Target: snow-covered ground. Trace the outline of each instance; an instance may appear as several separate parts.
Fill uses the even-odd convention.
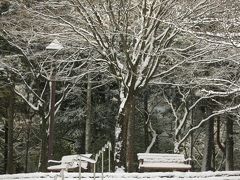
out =
[[[240,171],[224,171],[220,172],[185,172],[187,173],[181,172],[176,172],[154,173],[104,173],[104,180],[138,180],[136,179],[145,180],[177,180],[181,179],[188,180],[240,180]],[[25,174],[21,174],[5,175],[0,175],[0,180],[53,180],[55,176],[55,175],[59,175],[59,173],[29,173]],[[77,180],[78,178],[78,173],[65,173],[65,180]],[[91,173],[82,173],[82,180],[93,180],[93,174]],[[101,174],[97,172],[96,176],[96,180],[101,180],[102,178]]]

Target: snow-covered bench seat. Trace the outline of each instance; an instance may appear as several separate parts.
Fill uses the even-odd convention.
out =
[[[61,160],[60,161],[52,160],[47,161],[50,163],[58,163],[58,165],[49,166],[48,169],[48,170],[53,171],[61,171],[62,169],[66,170],[66,171],[70,169],[74,169],[79,167],[79,162],[81,157],[81,166],[83,169],[87,169],[88,162],[92,154],[84,154],[78,155],[79,154],[75,155],[69,155],[63,156]]]
[[[139,164],[139,168],[140,172],[147,171],[190,171],[191,169],[191,165],[186,163],[190,160],[184,158],[184,155],[182,154],[169,154],[151,153],[138,153],[137,156],[138,156]]]
[[[88,167],[88,163],[96,163],[96,161],[90,158],[93,155],[91,154],[79,154],[75,155],[69,155],[63,156],[61,160],[60,161],[52,160],[47,161],[50,163],[58,163],[58,165],[53,165],[48,167],[48,170],[51,171],[60,171],[60,175],[64,180],[64,171],[73,170],[78,168],[80,175],[81,173],[81,169],[87,169]],[[57,178],[56,176],[55,180]]]

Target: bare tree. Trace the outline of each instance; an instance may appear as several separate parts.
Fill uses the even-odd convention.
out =
[[[47,148],[53,146],[53,142],[52,140],[48,146],[47,140],[49,135],[54,132],[52,124],[48,122],[50,115],[53,116],[57,113],[63,101],[75,85],[76,82],[84,76],[84,74],[75,76],[74,77],[72,73],[82,67],[85,63],[83,61],[79,67],[74,67],[76,61],[74,59],[79,57],[78,53],[73,56],[71,52],[71,62],[63,60],[70,57],[67,54],[58,56],[58,59],[53,59],[51,54],[49,58],[45,49],[42,54],[38,54],[38,60],[36,61],[33,54],[27,54],[27,50],[31,50],[34,51],[34,49],[27,49],[23,50],[22,48],[18,46],[16,42],[12,42],[9,40],[7,35],[1,34],[1,37],[4,41],[6,45],[6,52],[11,53],[11,55],[5,55],[2,59],[1,66],[6,68],[9,71],[14,74],[17,79],[23,82],[21,85],[16,85],[14,90],[16,94],[22,98],[32,109],[38,113],[42,120],[40,130],[41,148],[40,163],[40,167],[39,165],[41,171],[46,171],[47,165]],[[55,91],[52,91],[52,75],[53,71],[56,71],[54,77],[57,78],[53,81],[60,86],[57,87],[58,95],[54,104],[50,103],[49,99],[52,99],[53,92],[55,96]],[[51,124],[51,132],[46,130]],[[29,99],[27,98],[28,94],[31,94]],[[55,69],[52,68],[54,63]],[[57,52],[61,54],[63,52]],[[53,113],[49,112],[53,111]]]
[[[49,27],[43,26],[48,30],[53,26],[52,32],[59,37],[65,39],[64,43],[70,41],[71,45],[86,49],[91,47],[99,54],[94,57],[96,62],[103,64],[109,71],[119,84],[119,90],[120,104],[117,119],[115,138],[115,160],[117,168],[127,168],[126,171],[134,171],[133,163],[134,159],[133,134],[135,106],[135,101],[138,91],[145,87],[149,82],[163,85],[166,84],[175,84],[171,80],[177,79],[178,73],[188,71],[199,66],[191,66],[194,64],[205,64],[220,63],[229,59],[230,55],[223,60],[216,59],[216,54],[233,46],[237,48],[238,46],[237,40],[233,33],[226,29],[225,33],[219,32],[218,29],[209,32],[209,22],[222,22],[220,18],[212,18],[215,14],[215,10],[220,8],[219,1],[200,0],[192,1],[184,0],[180,1],[172,0],[156,0],[158,1],[144,0],[139,1],[133,0],[122,0],[118,1],[102,0],[98,1],[82,0],[71,0],[70,2],[66,1],[59,2],[58,4],[50,1],[40,3],[34,8],[29,8],[28,11],[32,15],[48,23]],[[189,106],[183,101],[183,115],[180,120],[176,115],[176,141],[175,145],[176,149],[185,141],[192,132],[214,116],[237,109],[238,105],[220,109],[201,121],[197,126],[192,128],[184,135],[180,137],[179,135],[182,129],[185,125],[189,114]],[[211,88],[198,90],[203,95],[195,102],[190,107],[194,108],[202,99],[217,96],[224,91],[215,92]],[[214,83],[221,82],[225,86],[229,83],[222,79],[220,80],[207,77],[193,78],[193,84],[198,85],[201,83]],[[46,66],[45,60],[39,66],[43,72],[43,77],[49,78],[51,68]],[[28,104],[34,108],[41,107],[43,101],[40,93],[36,97],[38,105]],[[34,30],[34,35],[37,34],[41,37],[49,36],[49,33]],[[238,56],[234,52],[231,57],[231,61],[235,62]],[[188,84],[188,82],[184,82],[176,85]],[[226,21],[223,21],[222,31]],[[183,100],[186,94],[182,93]],[[226,33],[230,35],[226,38]],[[48,63],[52,61],[46,61]]]
[[[126,167],[128,171],[133,171],[134,152],[133,145],[133,135],[135,103],[135,98],[138,91],[154,79],[160,79],[169,75],[176,69],[188,61],[201,56],[212,49],[203,48],[199,48],[195,51],[200,42],[198,40],[194,41],[190,39],[184,42],[181,39],[192,33],[188,27],[191,27],[186,22],[192,18],[196,18],[201,17],[211,9],[208,1],[202,1],[191,3],[187,2],[167,1],[163,0],[155,1],[144,0],[140,1],[129,1],[125,0],[117,1],[111,1],[105,0],[96,2],[92,1],[83,1],[71,0],[73,11],[69,17],[59,16],[47,16],[50,18],[58,20],[67,25],[80,37],[90,45],[93,46],[100,56],[98,60],[104,63],[108,66],[111,73],[119,83],[120,94],[119,94],[121,103],[119,109],[116,128],[115,156],[116,168]],[[207,9],[202,12],[205,7]],[[181,48],[178,47],[181,43]]]

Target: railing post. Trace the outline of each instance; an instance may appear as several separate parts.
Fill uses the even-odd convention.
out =
[[[109,140],[102,148],[103,149],[99,150],[98,154],[96,154],[95,159],[96,162],[94,164],[94,180],[95,180],[96,164],[98,160],[98,157],[101,155],[102,156],[101,159],[102,160],[101,165],[102,166],[101,171],[101,176],[102,174],[101,180],[105,179],[104,178],[103,174],[104,170],[104,152],[108,147],[108,159],[109,157],[108,161],[109,165],[108,166],[108,171],[111,172],[111,152],[112,148],[111,143]]]
[[[108,140],[108,151],[109,165],[109,172],[111,172],[111,151],[112,149],[111,144]]]
[[[80,157],[79,160],[79,180],[81,180],[81,155],[78,157]]]
[[[102,149],[102,180],[103,180],[103,176],[104,164],[104,149]]]
[[[94,169],[94,180],[95,180],[96,176],[96,165],[99,155],[100,154],[96,154],[95,158]]]

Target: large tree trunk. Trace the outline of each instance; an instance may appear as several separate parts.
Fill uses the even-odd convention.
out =
[[[41,125],[40,130],[41,146],[40,154],[39,171],[42,172],[46,172],[47,170],[47,159],[48,161],[47,154],[47,144],[48,146],[47,141],[47,119],[45,118],[43,113],[41,113],[42,124]]]
[[[227,116],[226,125],[226,157],[225,170],[228,171],[234,170],[234,159],[233,155],[234,151],[234,147],[233,132],[233,120],[232,120],[230,115]]]
[[[55,103],[56,99],[55,101],[56,91],[56,83],[54,73],[51,77],[51,80],[49,84],[50,84],[50,108],[49,125],[49,129],[48,146],[48,160],[53,159],[53,151],[54,135],[54,127],[55,111]]]
[[[8,115],[8,138],[7,143],[8,147],[7,164],[7,173],[9,174],[13,174],[14,172],[14,160],[13,143],[13,138],[14,114],[14,105],[15,101],[14,92],[12,88],[11,89],[11,93],[9,97]]]
[[[190,159],[191,159],[190,163],[192,167],[192,172],[194,169],[194,163],[193,159],[194,155],[194,135],[195,134],[191,133],[190,138]],[[194,127],[194,117],[195,119],[194,114],[194,108],[190,114],[190,126],[191,128]]]
[[[218,147],[222,152],[225,156],[225,148],[223,144],[221,143],[221,139],[220,135],[221,129],[220,122],[221,120],[219,115],[217,118],[217,128],[216,137],[217,135],[216,139]]]
[[[122,169],[124,172],[126,165],[126,160],[125,162],[126,157],[125,155],[126,149],[126,145],[125,143],[127,138],[126,137],[127,131],[126,120],[122,114],[119,114],[119,117],[118,117],[115,129],[115,158],[114,156],[116,169],[118,171]]]
[[[27,129],[26,136],[25,149],[26,147],[25,152],[25,164],[24,173],[27,173],[28,171],[28,163],[29,155],[28,157],[29,151],[30,138],[30,134],[31,130],[30,127],[31,129],[30,124],[31,123],[27,123]]]
[[[90,152],[91,138],[91,129],[92,113],[92,107],[91,103],[92,105],[91,92],[92,94],[91,90],[92,86],[91,85],[91,75],[92,74],[88,73],[88,77],[87,92],[87,111],[85,132],[85,152],[88,153]]]
[[[149,141],[149,130],[148,132],[149,124],[148,105],[148,93],[146,90],[144,93],[144,121],[145,119],[144,124],[144,136],[145,134],[144,138],[145,148],[146,150],[147,148],[148,147],[150,142]]]
[[[204,151],[202,163],[202,167],[201,170],[204,171],[212,170],[212,162],[213,156],[214,140],[214,119],[212,118],[207,122],[206,129],[205,138]],[[208,112],[207,115],[209,114]]]
[[[9,122],[5,121],[4,123],[5,123],[4,127],[5,135],[4,133],[5,138],[4,136],[5,139],[4,150],[4,172],[7,173],[7,168],[8,154],[8,127],[7,123]]]
[[[134,161],[134,150],[133,139],[134,133],[133,135],[134,127],[134,120],[135,104],[135,100],[134,91],[128,91],[128,93],[124,99],[122,99],[122,102],[120,106],[119,114],[117,122],[115,136],[116,134],[115,151],[115,161],[116,169],[123,169],[127,171],[127,172],[131,172],[135,170],[133,165]]]
[[[133,142],[134,137],[135,121],[134,114],[135,116],[135,99],[134,95],[130,98],[129,102],[129,106],[128,110],[129,112],[127,114],[129,113],[127,121],[128,121],[127,141],[127,149],[126,156],[127,168],[127,172],[133,172],[135,171],[134,164],[134,140]]]

